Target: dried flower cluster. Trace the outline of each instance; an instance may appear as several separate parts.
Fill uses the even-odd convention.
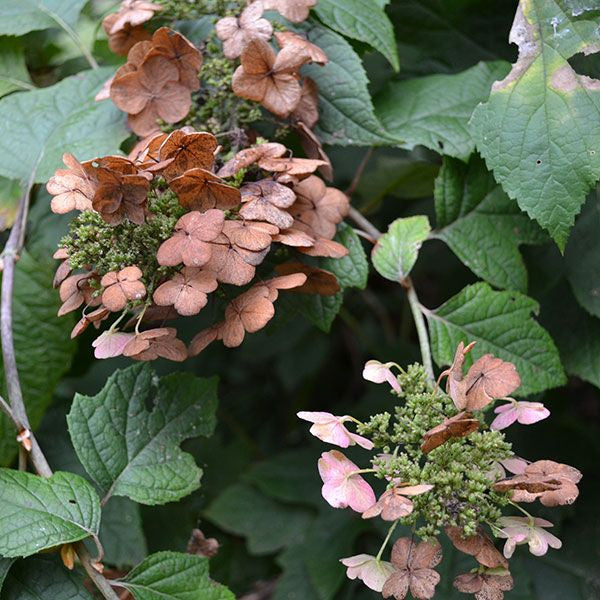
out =
[[[92,323],[97,329],[114,314],[117,320],[93,342],[97,358],[125,355],[142,361],[162,357],[178,361],[200,352],[215,339],[230,347],[241,345],[246,333],[261,330],[274,316],[274,305],[280,290],[331,296],[340,290],[336,276],[305,261],[303,257],[343,258],[349,251],[333,239],[350,206],[344,193],[327,185],[314,173],[318,170],[330,178],[332,167],[312,129],[318,120],[317,89],[313,81],[301,78],[300,67],[311,62],[326,64],[324,51],[292,31],[276,32],[277,53],[270,44],[273,28],[262,12],[275,9],[295,23],[305,19],[314,1],[258,0],[220,19],[205,47],[210,57],[205,63],[202,53],[183,35],[167,27],[153,28],[153,16],[164,14],[161,5],[140,0],[125,0],[117,13],[106,16],[103,24],[113,51],[128,55],[126,62],[100,92],[98,99],[110,98],[127,115],[132,131],[142,137],[127,156],[107,156],[81,162],[68,153],[63,158],[66,169],[59,169],[47,184],[54,213],[79,212],[55,256],[62,260],[55,279],[62,300],[61,315],[83,307],[83,314],[72,335],[79,335]],[[307,150],[307,157],[295,157],[284,144],[262,140],[247,119],[225,124],[222,108],[229,98],[259,102],[279,119],[289,119]],[[224,316],[194,336],[188,348],[177,336],[176,328],[164,326],[167,321],[199,314],[211,302]],[[215,132],[197,131],[192,125],[199,121],[214,124]],[[227,153],[221,154],[222,147],[214,134],[222,135]],[[256,120],[262,119],[260,111],[245,112]],[[228,286],[245,287],[237,296]],[[154,322],[158,328],[143,329]]]
[[[577,497],[581,473],[575,468],[549,460],[530,462],[515,456],[501,431],[515,422],[531,424],[549,416],[549,412],[541,403],[518,401],[510,397],[521,384],[514,365],[489,355],[482,356],[464,373],[463,364],[473,345],[460,342],[453,363],[439,378],[446,378],[446,393],[429,387],[423,367],[414,364],[405,371],[394,363],[367,362],[363,374],[364,378],[375,383],[386,383],[399,402],[393,415],[388,412],[374,415],[365,424],[348,415],[338,417],[329,413],[301,412],[297,416],[313,423],[310,432],[323,441],[344,448],[356,444],[367,450],[377,449],[369,468],[361,468],[336,449],[323,453],[318,462],[324,500],[337,509],[349,507],[367,519],[378,517],[391,523],[390,530],[377,556],[362,554],[342,559],[350,579],[358,578],[385,598],[404,599],[409,593],[417,600],[433,598],[441,575],[434,569],[442,561],[442,549],[437,537],[443,530],[457,550],[474,558],[478,567],[454,580],[455,588],[480,600],[501,600],[513,584],[508,562],[518,545],[527,544],[532,555],[541,556],[551,548],[561,548],[561,541],[547,530],[553,523],[531,515],[520,505],[538,500],[545,506],[570,505]],[[381,560],[387,544],[398,524],[413,531],[411,537],[400,537],[394,542],[390,561]],[[363,476],[366,472],[387,483],[379,498]],[[496,401],[505,401],[494,410],[497,416],[490,425],[486,424],[486,413]],[[505,516],[502,511],[508,508],[517,509],[523,516]],[[505,540],[503,552],[496,548],[492,536]],[[357,434],[346,429],[347,422],[357,423]]]

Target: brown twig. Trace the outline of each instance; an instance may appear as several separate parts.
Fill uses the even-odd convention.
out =
[[[373,147],[370,147],[365,154],[359,165],[355,174],[348,188],[346,189],[345,193],[348,197],[352,196],[359,184],[365,169],[372,156],[374,150]]]
[[[15,269],[18,258],[24,243],[26,223],[33,180],[32,176],[20,200],[17,218],[10,234],[2,255],[3,261],[3,270],[1,290],[0,321],[0,334],[2,345],[3,364],[8,394],[8,403],[2,399],[0,405],[14,423],[18,432],[27,431],[31,447],[29,455],[32,464],[37,474],[43,477],[52,477],[52,470],[35,437],[32,432],[25,405],[17,366],[14,342],[12,313]],[[87,573],[106,600],[119,600],[107,581],[94,567],[92,560],[82,541],[74,545],[82,564]]]

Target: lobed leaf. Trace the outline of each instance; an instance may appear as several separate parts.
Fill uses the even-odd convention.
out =
[[[73,445],[81,462],[90,476],[107,496],[126,496],[139,503],[153,505],[179,500],[199,487],[202,472],[190,454],[182,452],[179,445],[183,440],[201,435],[206,437],[212,434],[215,424],[217,378],[200,379],[189,373],[177,373],[158,379],[149,364],[138,364],[114,373],[100,392],[93,397],[76,394],[67,421]],[[146,407],[150,402],[152,406],[150,412]]]
[[[101,68],[96,70],[83,72],[65,79],[50,87],[11,95],[0,100],[0,129],[3,133],[0,139],[0,175],[25,182],[31,181],[41,183],[47,181],[62,164],[61,155],[68,151],[81,160],[91,159],[97,156],[118,153],[120,145],[129,134],[125,126],[124,115],[109,101],[96,102],[93,97],[103,84],[113,73],[113,68]]]
[[[464,264],[476,274],[496,287],[526,292],[528,281],[526,268],[518,248],[521,243],[532,244],[546,242],[547,237],[538,225],[521,212],[516,202],[508,197],[494,179],[479,156],[473,155],[467,164],[446,156],[435,186],[435,206],[438,229],[434,233],[434,237],[443,240]]]
[[[12,567],[6,579],[5,585],[2,591],[2,600],[92,600],[92,597],[84,585],[83,578],[78,572],[73,572],[66,570],[57,557],[45,555],[39,555],[17,561]]]
[[[58,472],[46,479],[30,473],[0,468],[0,529],[2,533],[0,540],[0,554],[5,557],[26,557],[45,549],[97,535],[100,523],[100,501],[93,487],[85,479],[72,473]]]
[[[502,61],[482,62],[464,72],[453,75],[440,74],[390,83],[375,97],[375,112],[389,135],[403,141],[395,145],[410,150],[419,144],[439,153],[466,160],[473,151],[475,146],[474,138],[468,128],[468,122],[476,106],[488,97],[490,87],[493,82],[508,72],[508,64]]]
[[[399,62],[393,27],[382,7],[377,6],[370,0],[320,0],[314,8],[321,21],[331,28],[347,37],[365,42],[383,54],[391,64],[395,71],[399,70]]]
[[[563,251],[575,218],[584,202],[586,194],[600,176],[600,153],[595,149],[600,140],[600,81],[577,74],[568,62],[575,54],[597,52],[597,21],[592,13],[577,10],[575,6],[560,0],[521,0],[512,27],[509,40],[519,46],[519,58],[506,78],[494,84],[488,101],[475,109],[470,126],[480,152],[509,196],[517,199],[519,206],[544,227]]]
[[[344,223],[338,225],[338,230],[335,239],[349,250],[349,255],[339,259],[323,259],[321,262],[321,267],[335,274],[342,289],[349,288],[365,289],[367,284],[368,274],[369,269],[368,262],[363,246],[358,236],[352,227]]]
[[[430,226],[427,216],[415,216],[397,219],[390,224],[388,231],[380,237],[372,251],[372,259],[375,269],[385,278],[399,283],[408,276],[417,260],[419,249],[430,233]]]
[[[135,600],[235,600],[235,596],[226,587],[211,580],[209,576],[209,559],[193,555],[166,551],[153,554],[148,557],[140,564],[128,573],[127,577],[119,581],[120,585],[128,590],[133,596]]]
[[[565,382],[565,376],[556,347],[547,331],[532,317],[539,312],[539,304],[534,300],[518,292],[494,291],[487,283],[478,283],[466,287],[435,310],[425,311],[429,326],[433,357],[439,366],[451,364],[457,346],[462,340],[465,344],[474,341],[478,341],[465,362],[470,363],[488,352],[514,364],[521,378],[519,394],[525,396],[561,385]]]
[[[340,35],[313,22],[309,22],[306,32],[310,41],[323,49],[330,60],[325,66],[311,65],[304,67],[303,73],[315,81],[319,91],[319,107],[320,119],[316,132],[324,144],[369,146],[374,145],[389,145],[398,141],[386,132],[375,115],[368,87],[369,83],[362,62],[350,44]]]
[[[72,29],[75,25],[86,0],[3,0],[0,4],[0,35],[22,35],[28,32],[52,28]]]

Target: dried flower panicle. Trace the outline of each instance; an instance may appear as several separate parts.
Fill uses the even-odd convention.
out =
[[[441,374],[448,378],[445,394],[437,385],[431,386],[421,365],[413,365],[404,370],[393,362],[368,361],[362,374],[367,381],[388,385],[396,401],[395,410],[374,415],[364,424],[350,415],[338,416],[323,412],[299,412],[298,416],[313,423],[310,432],[324,442],[343,448],[356,444],[373,453],[370,466],[361,467],[337,449],[322,453],[318,467],[323,483],[322,496],[334,508],[350,508],[366,519],[379,518],[390,523],[390,529],[377,556],[363,554],[341,559],[351,579],[358,578],[385,598],[404,599],[410,594],[415,599],[432,599],[441,576],[435,569],[442,559],[438,536],[444,533],[457,550],[471,557],[478,565],[471,572],[457,576],[453,585],[461,592],[473,594],[477,600],[501,599],[514,586],[508,562],[518,545],[527,545],[535,557],[562,546],[560,540],[547,530],[553,523],[530,514],[521,504],[537,501],[546,506],[568,504],[576,500],[581,473],[575,468],[548,459],[531,463],[515,456],[503,430],[516,422],[526,426],[546,417],[547,410],[539,403],[520,402],[508,397],[521,383],[514,365],[490,355],[481,356],[464,374],[464,360],[474,346],[460,342],[452,366]],[[495,402],[507,400],[499,414],[514,410],[515,414],[501,423],[502,427],[487,425]],[[389,561],[383,559],[386,547],[398,524],[412,529],[413,537],[399,537],[394,544]],[[386,483],[379,495],[366,479],[370,475]],[[494,537],[505,541],[503,553],[495,546]],[[356,433],[348,430],[345,423],[355,423]],[[522,514],[513,516],[514,509]]]

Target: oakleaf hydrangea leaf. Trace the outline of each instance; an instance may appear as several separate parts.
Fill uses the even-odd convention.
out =
[[[352,227],[344,223],[338,225],[338,230],[335,239],[349,250],[349,254],[343,258],[337,259],[326,258],[321,261],[321,267],[335,274],[342,289],[351,287],[361,289],[365,289],[368,277],[368,261],[362,244],[358,236]]]
[[[519,58],[506,78],[494,84],[488,101],[476,109],[471,120],[471,129],[479,150],[499,182],[510,197],[516,198],[521,208],[548,230],[562,250],[587,192],[600,177],[600,81],[576,73],[567,60],[578,53],[590,53],[599,51],[598,22],[593,13],[577,11],[573,3],[563,0],[520,0],[509,40],[519,46]]]
[[[473,155],[467,164],[446,156],[435,185],[435,205],[438,230],[434,232],[434,236],[444,241],[465,265],[477,275],[497,287],[526,292],[528,279],[526,268],[518,248],[520,243],[534,244],[546,241],[548,237],[539,226],[520,210],[516,202],[508,197],[494,179],[479,156]]]
[[[158,379],[148,364],[140,364],[114,373],[96,396],[76,395],[67,420],[72,441],[79,458],[88,473],[106,495],[126,496],[139,503],[153,505],[179,500],[199,487],[202,472],[190,454],[182,452],[178,444],[191,437],[212,435],[215,424],[217,378],[201,379],[187,373],[178,373]]]
[[[84,585],[82,576],[79,572],[67,570],[56,555],[37,555],[16,562],[11,569],[6,579],[2,595],[2,600],[92,600],[92,597]]]
[[[425,310],[430,332],[433,357],[439,366],[451,364],[457,345],[462,341],[466,343],[473,341],[477,342],[467,358],[467,366],[487,352],[515,365],[522,381],[518,393],[524,396],[558,386],[565,382],[565,376],[556,347],[547,331],[532,317],[539,313],[539,304],[534,300],[518,292],[494,291],[487,283],[478,283],[466,287],[435,310]]]
[[[96,102],[94,96],[103,84],[115,71],[111,68],[102,68],[83,72],[67,78],[52,86],[42,89],[12,94],[0,100],[0,175],[22,181],[45,182],[51,177],[56,169],[62,166],[62,154],[69,151],[82,161],[99,156],[118,153],[120,144],[129,134],[126,128],[124,115],[108,100]]]
[[[399,62],[393,28],[392,24],[383,10],[374,4],[372,0],[319,0],[314,9],[323,23],[347,37],[367,43],[385,56],[395,70],[399,71]]]
[[[53,28],[59,28],[67,30],[72,30],[76,23],[86,0],[1,0],[0,5],[0,34],[21,35],[31,31]]]
[[[490,87],[494,81],[506,74],[509,68],[508,63],[498,61],[489,63],[483,62],[461,73],[450,75],[440,74],[389,83],[375,99],[376,113],[388,133],[403,141],[395,145],[411,150],[417,145],[423,145],[437,152],[466,160],[473,151],[475,143],[467,125],[476,106],[488,97]]]
[[[320,119],[316,131],[322,142],[327,144],[368,146],[373,145],[389,145],[399,141],[386,132],[375,115],[368,87],[369,82],[360,59],[349,43],[337,33],[309,21],[305,31],[310,41],[316,44],[324,50],[329,60],[325,66],[311,65],[304,67],[302,72],[316,82],[319,92],[319,109]]]
[[[126,578],[119,581],[120,585],[130,591],[135,600],[235,600],[235,596],[226,587],[211,580],[209,576],[209,562],[207,558],[175,552],[160,552],[151,555],[129,573]]]
[[[391,223],[387,232],[380,237],[372,251],[372,261],[375,268],[383,277],[392,281],[400,282],[407,277],[416,262],[421,245],[428,237],[430,230],[429,222],[427,216],[416,216],[405,218],[400,218]]]
[[[66,543],[77,541],[98,533],[100,521],[100,501],[96,492],[90,483],[81,477],[72,473],[57,472],[47,479],[30,473],[6,469],[0,469],[0,541],[0,555],[7,557],[26,557],[42,550]]]

